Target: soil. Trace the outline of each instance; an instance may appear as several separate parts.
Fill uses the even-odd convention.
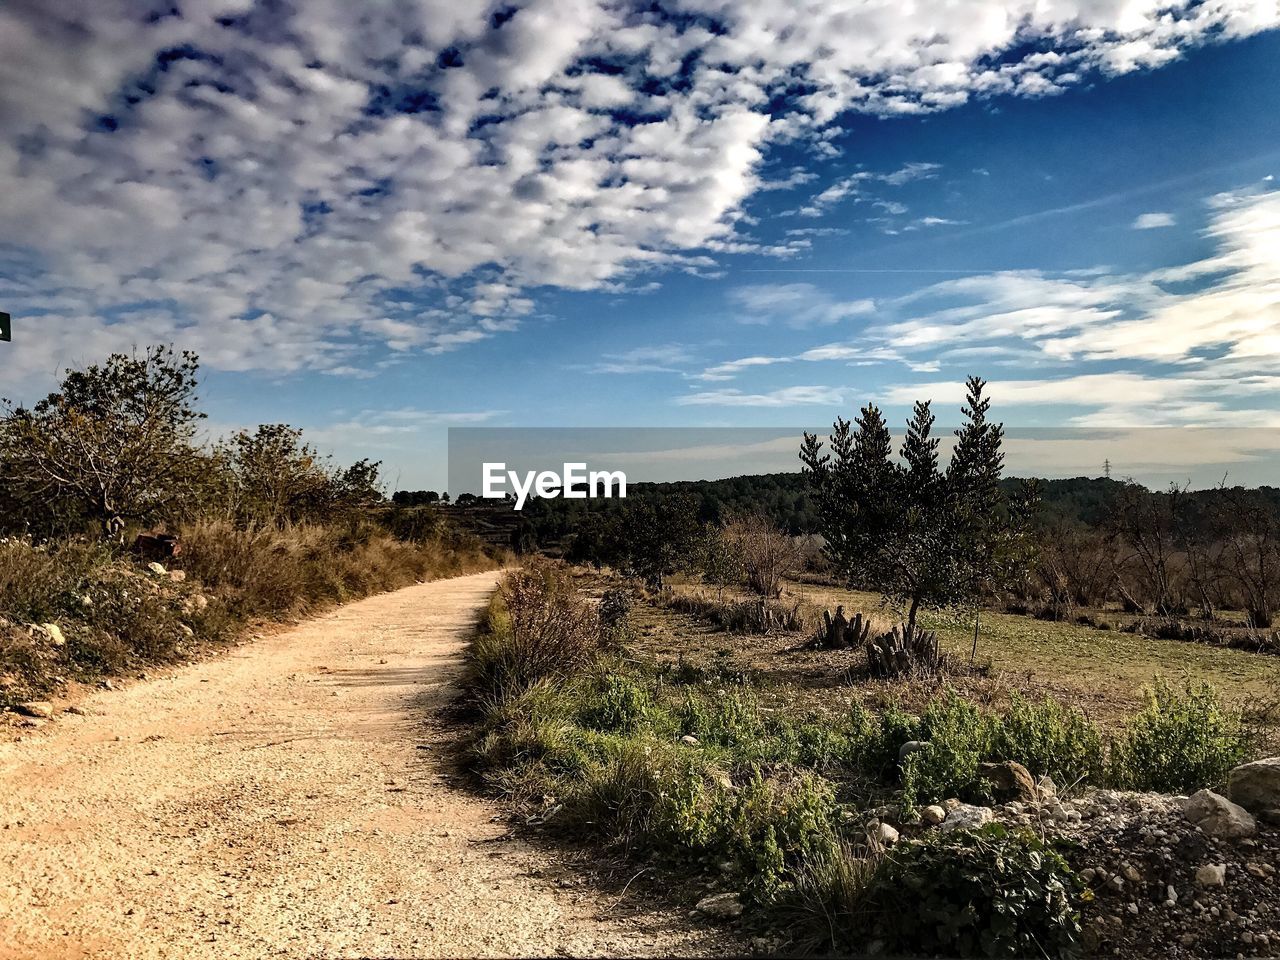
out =
[[[722,933],[669,908],[646,906],[641,893],[598,886],[553,852],[510,835],[499,807],[454,784],[440,712],[450,700],[469,629],[497,580],[493,572],[415,586],[340,608],[326,616],[120,690],[96,692],[42,727],[0,746],[0,958],[397,957],[575,955],[703,955],[741,952]]]

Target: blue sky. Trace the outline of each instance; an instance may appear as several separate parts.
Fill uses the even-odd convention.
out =
[[[391,5],[205,0],[168,4],[21,0],[0,10],[0,301],[15,317],[15,342],[0,346],[0,393],[27,401],[47,390],[57,369],[150,342],[171,342],[201,353],[213,431],[271,420],[299,424],[341,458],[381,458],[393,486],[444,486],[447,426],[815,426],[873,399],[900,419],[914,397],[936,399],[945,423],[967,373],[985,375],[1002,419],[1026,427],[1280,426],[1280,190],[1280,16],[1273,2],[940,3],[923,15],[890,3],[672,2],[659,5],[560,0],[486,6],[424,1]]]

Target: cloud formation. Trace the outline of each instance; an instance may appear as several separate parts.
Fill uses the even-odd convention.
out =
[[[1272,407],[1280,394],[1280,376],[1273,371],[1280,352],[1280,190],[1243,190],[1210,198],[1210,222],[1204,233],[1215,245],[1214,254],[1180,266],[1129,275],[1096,270],[1054,275],[1032,270],[973,275],[933,284],[911,294],[871,305],[855,301],[873,319],[858,338],[823,345],[792,355],[729,360],[704,369],[701,380],[729,381],[753,367],[796,362],[903,362],[919,373],[937,370],[947,363],[965,373],[977,361],[985,368],[1002,362],[1043,369],[1035,378],[995,380],[1000,402],[1012,405],[1060,405],[1085,410],[1072,423],[1101,426],[1165,423],[1277,423]],[[962,400],[962,376],[951,380],[895,386],[882,397],[888,403],[907,403],[921,395],[947,402]],[[1069,376],[1052,375],[1070,368]]]
[[[1276,5],[1265,0],[1021,0],[906,9],[894,2],[674,0],[661,6],[600,0],[530,0],[516,4],[416,0],[378,5],[329,0],[262,4],[241,0],[12,0],[0,10],[0,225],[5,237],[0,294],[40,328],[40,341],[22,344],[22,372],[45,371],[70,350],[88,355],[146,340],[180,339],[219,368],[353,372],[405,351],[441,352],[511,329],[536,308],[530,288],[625,289],[637,274],[658,269],[706,270],[719,254],[748,251],[788,255],[805,241],[763,250],[742,232],[744,202],[766,184],[760,168],[772,145],[792,141],[829,156],[831,124],[847,111],[902,115],[945,109],[973,97],[1044,94],[1100,76],[1159,66],[1197,43],[1249,35],[1277,23]]]

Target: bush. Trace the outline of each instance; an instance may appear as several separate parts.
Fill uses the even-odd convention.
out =
[[[602,595],[598,608],[601,631],[606,642],[614,644],[623,642],[627,637],[630,627],[631,597],[622,589],[609,589]]]
[[[1051,776],[1059,786],[1080,782],[1100,782],[1104,772],[1104,751],[1102,735],[1080,710],[1066,707],[1047,697],[1039,703],[1032,703],[1014,693],[1009,711],[1000,721],[994,735],[992,753],[995,758],[1019,762],[1035,775]]]
[[[602,648],[602,636],[596,608],[577,595],[571,583],[553,565],[543,564],[510,573],[503,581],[499,593],[501,612],[491,609],[485,621],[488,628],[479,634],[471,647],[469,684],[481,697],[499,699],[507,698],[540,680],[567,677],[592,662]]]
[[[1128,722],[1123,734],[1113,743],[1110,760],[1110,777],[1117,785],[1131,789],[1167,792],[1188,792],[1222,783],[1228,771],[1246,758],[1251,739],[1238,711],[1225,706],[1211,683],[1193,685],[1188,681],[1180,691],[1159,677],[1147,693],[1147,706]]]
[[[776,631],[797,632],[805,630],[805,618],[798,602],[789,606],[776,600],[759,599],[736,601],[722,601],[696,594],[666,594],[665,602],[670,608],[706,621],[730,633],[761,635]]]
[[[945,697],[930,704],[920,719],[920,737],[926,741],[923,748],[908,755],[902,771],[902,795],[905,802],[911,804],[957,796],[973,800],[986,800],[985,787],[977,777],[978,764],[991,756],[996,722],[977,707],[954,692],[949,692]]]
[[[1063,856],[1029,833],[1009,833],[997,824],[978,831],[942,834],[895,851],[869,881],[865,904],[872,934],[882,940],[889,954],[999,957],[1066,956],[1075,953],[1080,927],[1075,901],[1079,883]]]

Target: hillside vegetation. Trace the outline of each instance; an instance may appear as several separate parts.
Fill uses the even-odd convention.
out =
[[[253,623],[294,618],[343,602],[420,581],[494,566],[494,557],[435,510],[404,511],[383,502],[376,462],[335,467],[304,441],[300,431],[279,423],[242,431],[209,447],[197,444],[197,358],[157,347],[140,356],[113,355],[103,364],[68,372],[58,390],[30,408],[8,404],[0,423],[0,705],[19,706],[33,724],[49,712],[45,700],[68,690],[67,686],[186,658],[238,637]]]

